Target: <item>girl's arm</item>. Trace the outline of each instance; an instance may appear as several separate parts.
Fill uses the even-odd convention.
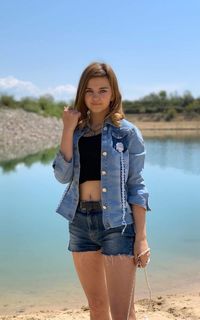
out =
[[[63,128],[63,130],[60,149],[55,158],[53,162],[52,166],[54,170],[54,174],[57,180],[61,183],[67,183],[71,181],[73,172],[73,137],[74,131],[70,130],[66,130],[66,128]]]
[[[54,174],[57,180],[62,183],[68,183],[71,181],[73,174],[73,161],[74,163],[73,154],[73,140],[74,132],[81,114],[81,113],[76,110],[72,109],[68,107],[64,107],[62,118],[64,126],[63,129],[60,149],[56,156],[55,160],[54,160],[52,165],[54,169]]]
[[[144,208],[137,205],[132,205],[133,218],[134,218],[135,225],[136,239],[139,240],[145,240],[146,238],[146,210]]]
[[[146,152],[143,139],[140,130],[136,127],[131,130],[129,138],[129,147],[128,145],[129,153],[129,169],[127,181],[127,201],[129,204],[141,206],[148,211],[152,211],[151,210],[148,203],[149,194],[147,189],[142,175],[143,173],[145,157]]]
[[[146,266],[148,262],[148,258],[150,257],[150,249],[148,245],[146,234],[146,211],[144,208],[137,205],[132,205],[133,216],[135,223],[135,230],[136,232],[134,246],[134,253],[133,251],[135,265],[142,268]],[[139,259],[138,256],[142,253],[141,257]],[[149,249],[149,251],[146,250]]]
[[[131,206],[133,214],[133,218],[135,226],[135,230],[134,255],[134,260],[135,264],[139,267],[145,267],[147,260],[150,255],[150,252],[147,252],[138,259],[138,255],[144,252],[148,249],[148,244],[146,234],[146,210],[151,211],[148,202],[149,194],[144,182],[142,174],[144,167],[145,153],[146,153],[143,139],[141,133],[139,129],[135,127],[131,133],[129,147],[129,170],[127,184],[127,201]]]

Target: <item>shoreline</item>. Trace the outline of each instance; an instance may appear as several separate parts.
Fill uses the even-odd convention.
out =
[[[0,162],[7,161],[25,157],[29,155],[33,155],[39,152],[52,148],[54,148],[59,145],[61,138],[63,125],[62,120],[54,117],[44,117],[35,113],[25,111],[21,109],[14,109],[2,108],[0,111]],[[151,116],[143,115],[126,115],[126,119],[135,124],[141,131],[144,138],[179,138],[186,137],[195,138],[200,136],[200,117],[195,120],[186,120],[180,116],[170,122],[164,121],[158,121]]]
[[[200,311],[199,299],[200,297],[200,291],[181,293],[155,295],[152,297],[152,301],[151,305],[148,310],[149,303],[149,299],[140,299],[135,301],[135,308],[136,312],[137,320],[144,320],[145,315],[149,317],[148,319],[154,320],[158,320],[177,319],[182,320],[186,319],[188,320],[199,319]],[[81,319],[89,320],[89,307],[85,304],[78,308],[71,308],[64,306],[60,308],[52,308],[52,305],[49,305],[45,311],[44,308],[39,308],[31,311],[29,310],[27,311],[25,306],[17,310],[11,314],[5,313],[0,315],[0,320],[11,320],[15,319],[26,320],[49,320],[53,319],[58,320],[73,320],[71,319],[83,320]]]
[[[152,119],[147,116],[133,115],[128,115],[127,119],[131,122],[133,122],[141,131],[143,135],[144,139],[153,138],[159,138],[163,139],[168,138],[199,138],[200,134],[200,118],[197,120],[186,120],[181,116],[180,116],[173,120],[169,122],[167,121],[152,121]]]

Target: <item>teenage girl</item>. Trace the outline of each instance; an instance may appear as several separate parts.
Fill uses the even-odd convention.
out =
[[[150,251],[147,240],[146,229],[146,211],[150,209],[148,203],[148,192],[145,186],[142,171],[144,167],[145,148],[143,139],[140,130],[133,124],[125,119],[120,91],[115,73],[108,64],[95,62],[88,65],[81,75],[73,108],[64,107],[63,116],[63,130],[60,148],[53,162],[54,174],[58,181],[68,184],[56,211],[69,221],[69,244],[68,248],[72,253],[74,263],[79,279],[88,301],[91,320],[135,320],[134,297],[135,279],[137,267],[145,268],[150,259]]]

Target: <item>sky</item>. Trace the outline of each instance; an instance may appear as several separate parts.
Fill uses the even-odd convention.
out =
[[[161,90],[166,90],[168,94],[183,94],[188,89],[194,97],[200,97],[200,0],[137,0],[106,0],[99,1],[85,0],[56,0],[31,0],[0,0],[0,93],[12,94],[16,99],[26,96],[38,97],[49,93],[57,100],[69,101],[75,97],[76,91],[81,74],[87,65],[94,61],[105,62],[111,65],[118,79],[119,85],[123,100],[135,100],[153,92],[157,93]]]

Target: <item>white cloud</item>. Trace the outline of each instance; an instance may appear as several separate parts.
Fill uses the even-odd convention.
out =
[[[61,85],[57,86],[54,88],[47,88],[49,89],[45,90],[45,93],[48,93],[55,97],[55,99],[61,100],[63,99],[64,101],[67,97],[67,99],[72,98],[75,96],[76,91],[76,87],[72,85],[66,84],[68,85]]]
[[[13,76],[9,76],[4,78],[0,78],[0,93],[10,94],[12,95],[17,99],[19,99],[23,97],[28,96],[38,97],[42,95],[49,94],[53,96],[56,100],[68,100],[74,98],[76,91],[76,87],[70,84],[55,86],[57,87],[50,87],[46,89],[41,89],[29,81],[23,81],[18,79]]]
[[[9,76],[5,78],[0,78],[0,91],[10,92],[14,94],[19,94],[19,95],[24,92],[25,94],[36,95],[39,93],[39,90],[35,85],[28,81],[23,81],[16,78],[12,76]]]

